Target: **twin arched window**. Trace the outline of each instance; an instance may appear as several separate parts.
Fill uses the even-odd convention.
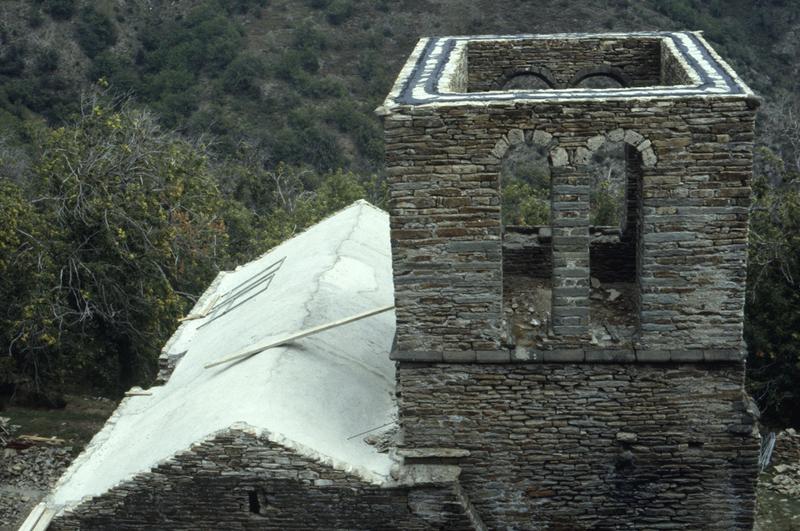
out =
[[[631,86],[629,78],[620,68],[607,65],[600,65],[595,67],[580,70],[567,82],[558,82],[552,72],[540,67],[532,67],[504,74],[496,84],[498,89],[506,91],[545,90],[572,88],[603,89],[624,88]]]

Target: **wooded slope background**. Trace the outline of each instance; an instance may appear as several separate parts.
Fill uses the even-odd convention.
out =
[[[382,128],[373,114],[418,38],[426,35],[700,29],[723,56],[765,100],[760,117],[752,229],[747,324],[750,388],[770,422],[800,424],[800,198],[800,124],[797,80],[800,67],[800,8],[794,0],[494,1],[372,0],[136,0],[132,1],[10,0],[0,3],[0,297],[0,385],[4,393],[52,401],[65,389],[94,390],[112,394],[153,378],[158,350],[196,297],[218,271],[254,257],[322,217],[360,197],[384,206]]]

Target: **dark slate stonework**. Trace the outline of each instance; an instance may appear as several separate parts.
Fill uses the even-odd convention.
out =
[[[538,235],[539,227],[506,226],[502,246],[503,274],[526,275],[535,278],[550,278],[552,269],[552,238],[543,238]],[[603,282],[634,282],[636,278],[635,244],[616,227],[590,228],[590,265],[591,275]]]
[[[470,455],[459,460],[462,486],[489,529],[752,529],[759,443],[743,388],[742,334],[754,121],[758,100],[697,34],[634,34],[626,35],[441,38],[420,42],[379,113],[384,117],[387,169],[390,180],[392,241],[397,311],[396,359],[403,446],[408,449],[434,446],[468,450]],[[548,151],[552,182],[550,239],[515,229],[504,232],[501,222],[500,172],[506,152],[523,144]],[[503,273],[541,277],[544,270],[553,283],[552,322],[547,348],[514,347],[503,342]],[[588,223],[589,161],[605,143],[624,143],[627,175],[624,223],[616,238],[595,238]],[[631,348],[604,349],[593,344],[587,330],[589,279],[595,274],[604,281],[635,282],[638,327]],[[614,77],[628,89],[498,91],[512,75],[528,72],[555,87],[568,86],[589,71]]]
[[[549,39],[523,39],[516,41],[473,41],[467,45],[468,92],[477,92],[500,89],[505,81],[517,74],[533,72],[546,79],[551,87],[556,89],[573,87],[585,76],[591,72],[596,72],[599,65],[603,65],[602,73],[620,78],[628,86],[652,86],[661,84],[661,54],[662,40],[655,38],[632,39],[628,38],[589,38],[577,40]],[[673,84],[671,78],[666,84]]]
[[[208,530],[231,529],[286,530],[328,529],[465,530],[476,529],[468,513],[469,502],[457,483],[448,482],[392,487],[369,484],[352,475],[302,456],[288,448],[241,430],[233,429],[195,446],[146,473],[140,474],[99,497],[86,501],[75,509],[57,517],[49,527],[50,531],[83,530]]]
[[[401,418],[406,447],[445,446],[468,450],[470,455],[457,461],[462,468],[460,482],[489,529],[750,529],[753,523],[755,471],[759,447],[753,419],[745,408],[741,364],[624,364],[420,365],[401,363],[398,374]]]
[[[234,427],[56,517],[49,529],[324,529],[485,530],[682,529],[747,530],[753,526],[759,443],[749,399],[744,392],[742,325],[755,110],[759,101],[697,33],[642,32],[637,34],[461,37],[421,39],[382,108],[391,203],[391,225],[397,328],[394,351],[400,430],[393,453],[398,463],[392,477],[379,485],[247,429]],[[553,189],[550,226],[541,231],[502,230],[499,169],[509,147],[531,145],[548,153]],[[504,344],[503,273],[550,277],[553,289],[551,333],[544,348]],[[606,348],[592,342],[588,329],[590,277],[636,284],[639,331],[625,348]],[[590,157],[606,143],[624,143],[627,173],[624,225],[618,229],[589,227]],[[530,72],[560,89],[588,74],[607,74],[629,88],[499,91],[510,74]],[[158,379],[165,382],[183,354],[164,347]]]
[[[747,221],[752,153],[754,110],[748,101],[695,99],[650,102],[618,101],[526,105],[519,102],[485,108],[459,107],[401,107],[385,118],[388,173],[391,179],[392,237],[398,324],[398,348],[402,350],[490,349],[500,347],[501,281],[502,264],[499,175],[502,146],[519,131],[528,138],[541,131],[560,143],[552,153],[576,172],[592,145],[623,135],[659,162],[642,167],[642,224],[640,232],[641,345],[651,348],[678,343],[688,348],[737,348],[741,347],[746,263]]]

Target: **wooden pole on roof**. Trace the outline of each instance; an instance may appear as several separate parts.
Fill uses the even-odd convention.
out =
[[[347,324],[395,309],[394,305],[390,305],[383,307],[371,310],[342,319],[314,327],[276,339],[263,342],[246,350],[238,352],[222,359],[203,365],[206,369],[223,364],[238,360],[247,358],[262,352],[268,349],[280,346],[304,337]]]
[[[34,508],[19,528],[19,531],[46,531],[56,512],[53,508],[47,506],[44,502],[39,502]]]

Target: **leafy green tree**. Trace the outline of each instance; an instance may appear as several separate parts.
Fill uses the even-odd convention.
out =
[[[59,20],[65,20],[71,18],[75,13],[77,5],[76,0],[45,0],[43,2],[45,11],[52,17]]]
[[[76,38],[78,43],[88,57],[93,58],[110,46],[116,43],[117,39],[117,32],[113,22],[108,15],[98,10],[93,5],[88,5],[81,9],[79,19],[76,25]]]
[[[625,191],[627,177],[626,172],[625,145],[621,142],[615,143],[606,143],[593,153],[588,165],[588,169],[591,176],[590,203],[590,224],[597,226],[621,226],[624,209]]]
[[[48,131],[40,141],[41,153],[33,168],[30,194],[49,228],[48,237],[29,237],[28,248],[38,241],[52,264],[52,273],[46,278],[33,278],[23,283],[38,286],[42,291],[26,299],[34,301],[26,327],[40,332],[27,334],[55,348],[59,362],[51,374],[68,373],[73,379],[82,376],[108,390],[116,390],[152,377],[158,352],[195,295],[204,289],[225,257],[226,231],[220,213],[223,203],[203,149],[161,130],[152,116],[125,103],[113,105],[101,98],[94,98],[75,124]],[[16,367],[28,373],[43,359],[34,348],[20,343],[17,358],[29,361]],[[11,337],[24,333],[25,326],[6,320],[3,333]],[[47,335],[48,326],[60,331],[56,341]],[[10,223],[12,209],[3,209],[4,224]],[[21,247],[9,238],[8,249]]]
[[[366,198],[381,206],[385,203],[387,192],[386,183],[376,176],[366,179],[360,178],[353,173],[340,170],[319,174],[312,170],[280,163],[272,170],[266,169],[269,158],[261,147],[243,144],[234,158],[219,165],[215,170],[223,184],[223,192],[230,199],[224,211],[226,226],[229,230],[231,265],[254,258],[291,236],[357,200]]]
[[[597,183],[592,189],[590,196],[590,221],[592,225],[601,226],[620,226],[622,213],[622,202],[624,198],[619,187],[615,187],[611,180],[601,179]]]
[[[550,224],[550,202],[551,180],[548,160],[546,151],[538,147],[524,145],[518,146],[511,150],[503,160],[501,172],[502,213],[504,225],[520,225],[533,226]]]
[[[61,335],[56,318],[51,311],[52,306],[50,288],[56,284],[55,268],[48,244],[57,235],[41,213],[28,201],[20,187],[4,177],[0,177],[0,292],[4,302],[0,309],[0,377],[0,383],[40,388],[43,384],[61,380],[63,376],[57,345]]]
[[[261,58],[254,56],[247,56],[241,55],[229,63],[222,76],[222,85],[225,91],[232,94],[244,95],[255,98],[259,97],[259,81],[265,73],[266,68]]]
[[[503,203],[502,207],[503,223],[507,225],[523,225],[527,226],[548,225],[550,221],[550,200],[548,191],[519,180],[512,180],[503,187]]]
[[[280,164],[275,172],[269,172],[273,180],[275,201],[273,208],[262,218],[265,229],[263,236],[263,244],[269,249],[327,216],[366,196],[366,190],[354,174],[339,170],[322,176],[318,187],[314,190],[306,190],[301,181],[301,176],[296,170]]]
[[[351,17],[354,13],[355,9],[352,0],[332,0],[328,5],[326,11],[326,16],[329,22],[334,25],[340,25]]]
[[[771,423],[798,425],[800,421],[800,324],[800,175],[769,150],[763,149],[760,154],[762,161],[754,181],[750,226],[750,248],[748,270],[748,299],[746,309],[745,334],[749,349],[748,370],[748,386]],[[769,182],[779,176],[776,183]]]

